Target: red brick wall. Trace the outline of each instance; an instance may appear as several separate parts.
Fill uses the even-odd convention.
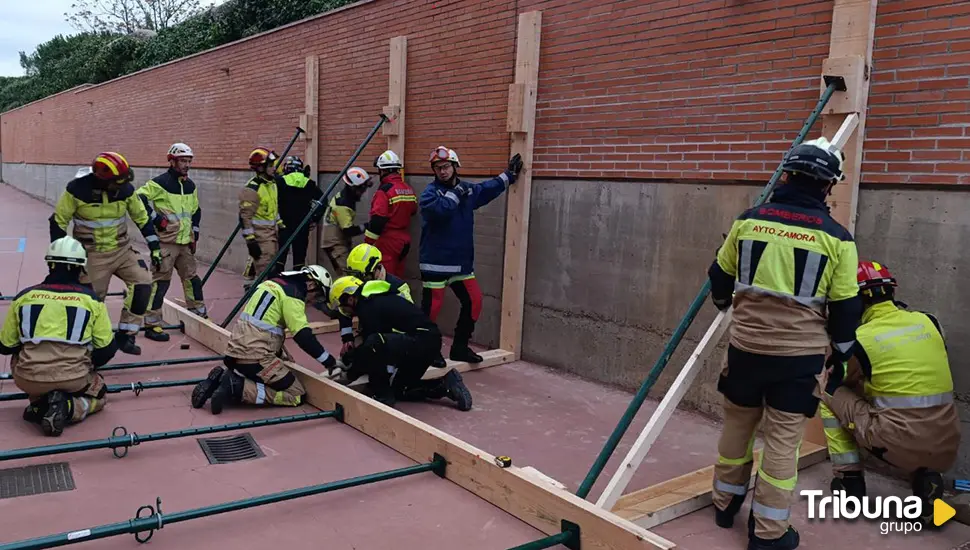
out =
[[[282,151],[304,108],[303,64],[306,53],[320,54],[319,132],[322,170],[337,171],[375,122],[387,98],[388,38],[409,35],[406,161],[409,173],[427,173],[426,153],[438,143],[459,151],[465,173],[496,173],[509,155],[505,119],[508,86],[513,80],[516,13],[543,10],[535,167],[537,176],[555,177],[764,180],[772,171],[816,101],[822,61],[827,57],[833,2],[794,0],[612,0],[376,0],[77,93],[68,92],[1,115],[4,162],[80,164],[102,149],[122,150],[134,164],[159,164],[169,143],[184,140],[197,149],[196,167],[245,169],[248,151],[263,143]],[[970,2],[931,0],[884,0],[879,4],[863,182],[970,183],[968,119],[970,60]],[[379,133],[358,162],[367,167],[386,143]]]

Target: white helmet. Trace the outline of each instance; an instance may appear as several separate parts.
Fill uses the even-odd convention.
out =
[[[183,157],[194,157],[194,154],[192,150],[187,144],[181,143],[174,143],[168,151],[167,160],[172,160],[176,158]]]
[[[343,177],[343,181],[348,185],[352,187],[358,187],[366,184],[369,182],[370,178],[369,174],[361,168],[357,167],[349,168]]]
[[[80,178],[88,175],[93,173],[93,170],[91,166],[88,166],[81,168],[76,172],[75,177],[76,178]]]
[[[459,158],[456,152],[443,146],[438,146],[432,153],[429,160],[432,166],[437,162],[444,160],[452,161],[457,167],[461,167]]]
[[[77,266],[86,267],[87,261],[86,252],[81,243],[69,235],[55,240],[50,244],[44,261],[51,263],[62,263]]]
[[[392,150],[386,150],[374,161],[374,166],[382,170],[401,169],[403,165],[398,155]]]
[[[282,276],[292,276],[301,274],[305,275],[312,280],[316,282],[323,287],[323,291],[325,295],[328,294],[333,281],[331,276],[327,270],[323,267],[318,265],[309,265],[295,271],[287,271],[279,273]]]

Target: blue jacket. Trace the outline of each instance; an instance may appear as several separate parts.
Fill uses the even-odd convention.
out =
[[[514,176],[506,171],[496,177],[474,185],[460,180],[456,185],[469,190],[464,196],[436,179],[427,186],[420,196],[419,205],[422,218],[422,230],[420,239],[419,266],[422,276],[450,277],[471,274],[474,268],[474,210],[484,206],[502,194],[514,180]]]

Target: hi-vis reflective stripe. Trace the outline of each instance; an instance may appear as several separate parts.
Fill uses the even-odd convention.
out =
[[[461,271],[461,265],[443,265],[437,264],[421,263],[418,268],[423,271],[427,271],[443,273],[457,273]]]
[[[279,216],[273,220],[253,219],[251,223],[254,225],[265,226],[269,226],[276,225],[280,220]]]
[[[715,480],[714,486],[715,490],[718,490],[726,493],[738,495],[746,495],[747,491],[747,487],[743,485],[728,484],[720,480]]]
[[[255,398],[256,403],[254,404],[260,405],[265,403],[266,395],[265,385],[262,383],[256,383],[256,388],[257,392],[256,399]]]
[[[101,220],[97,220],[95,221],[82,219],[76,216],[73,218],[74,224],[84,227],[93,228],[97,228],[117,226],[125,223],[126,218],[122,217],[113,219]]]
[[[841,425],[837,418],[823,418],[823,428],[836,428],[841,429]]]
[[[241,233],[245,236],[248,235],[254,235],[254,230],[252,229],[243,228]]]
[[[953,403],[953,396],[951,392],[945,392],[939,394],[920,396],[896,396],[892,397],[882,396],[873,397],[873,403],[877,406],[883,408],[910,409],[915,408],[926,408]]]
[[[736,281],[734,289],[736,293],[742,293],[746,292],[765,295],[787,298],[806,306],[811,307],[817,307],[824,306],[827,302],[827,297],[812,297],[796,296],[789,294],[770,290],[743,283]]]
[[[340,330],[341,335],[346,335],[353,334],[354,330],[353,327],[344,327]]]
[[[857,464],[861,461],[856,443],[850,432],[841,426],[840,422],[828,406],[821,402],[819,409],[823,424],[823,429],[831,461],[835,465],[842,465]]]
[[[246,313],[241,313],[239,319],[245,321],[258,328],[279,336],[283,336],[285,332],[281,328],[270,324],[264,321],[255,318],[251,315]]]
[[[413,195],[398,195],[388,200],[389,204],[394,204],[400,202],[417,202],[417,197]]]
[[[179,213],[177,214],[167,214],[166,216],[169,221],[178,221],[181,219],[191,219],[192,215],[188,213]]]
[[[253,318],[260,320],[264,317],[267,310],[275,300],[275,296],[267,291],[264,290],[256,309],[253,314]]]
[[[754,514],[770,520],[784,521],[790,518],[790,509],[782,509],[770,507],[753,500],[751,508]]]
[[[329,359],[331,355],[325,349],[322,354],[315,359],[322,364],[323,363],[324,363]]]

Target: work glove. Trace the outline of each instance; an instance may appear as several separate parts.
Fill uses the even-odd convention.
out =
[[[188,244],[189,250],[192,255],[196,255],[197,246],[196,241],[193,240]]]
[[[160,270],[162,266],[162,257],[160,249],[151,250],[150,256],[151,262],[155,270]]]
[[[258,260],[261,256],[261,251],[259,246],[255,239],[247,240],[247,247],[250,255],[254,260]]]
[[[508,166],[508,171],[513,177],[513,182],[520,172],[523,166],[523,162],[521,158],[521,155],[517,153],[510,160]]]
[[[309,178],[311,173],[311,167],[308,165],[304,165],[302,172],[305,177]]]
[[[471,186],[461,182],[456,184],[453,190],[460,198],[470,195],[472,191]]]
[[[345,343],[341,350],[341,361],[344,365],[351,366],[353,362],[356,349],[351,341],[347,343]],[[347,344],[350,344],[349,349]]]
[[[167,229],[169,222],[167,216],[163,215],[156,215],[154,222],[154,224],[159,231],[164,231]]]
[[[843,383],[845,375],[846,363],[834,360],[832,355],[826,362],[825,369],[829,371],[828,374],[824,390],[827,395],[834,396],[836,391]]]
[[[713,294],[711,296],[712,301],[716,308],[720,311],[727,311],[731,306],[733,301],[733,297],[729,297],[724,299],[715,298]]]
[[[342,362],[347,355],[353,350],[355,346],[353,341],[347,341],[342,344],[340,355]]]

